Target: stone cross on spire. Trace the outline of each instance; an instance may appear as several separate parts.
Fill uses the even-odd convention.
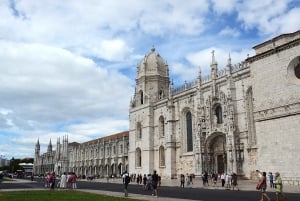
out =
[[[216,64],[215,57],[214,52],[215,54],[215,50],[212,50],[211,54],[212,52],[212,64]]]

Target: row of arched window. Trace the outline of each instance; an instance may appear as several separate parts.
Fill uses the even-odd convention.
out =
[[[159,165],[160,167],[164,167],[165,165],[165,150],[164,146],[160,146],[159,149]],[[136,148],[135,155],[136,153],[135,159],[136,157],[136,164],[135,162],[136,167],[142,167],[142,153],[140,148],[138,148],[140,147]]]
[[[158,126],[159,135],[160,137],[164,137],[165,135],[165,124],[164,117],[162,116],[160,116]],[[137,139],[141,139],[142,137],[142,126],[141,122],[138,122],[136,126],[136,137]]]

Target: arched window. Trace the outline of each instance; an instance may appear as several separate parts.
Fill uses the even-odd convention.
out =
[[[159,121],[159,136],[162,137],[165,135],[164,131],[165,133],[164,128],[165,130],[164,123],[164,117],[162,116],[160,116]]]
[[[120,148],[120,153],[123,154],[123,145],[121,143]]]
[[[218,105],[215,110],[215,114],[217,119],[217,124],[222,124],[223,123],[222,112],[222,107],[219,105]]]
[[[165,150],[163,146],[160,146],[159,151],[159,165],[161,166],[165,166]]]
[[[142,126],[140,122],[137,123],[136,133],[136,137],[137,139],[141,139],[142,137]]]
[[[193,151],[193,143],[192,128],[192,116],[191,112],[187,112],[186,115],[186,133],[187,139],[186,137],[187,141],[186,139],[187,147],[187,152],[189,152]]]
[[[140,91],[140,104],[144,104],[144,98],[143,91]]]
[[[160,90],[159,93],[159,100],[163,99],[164,97],[164,95],[163,90]]]
[[[138,148],[136,150],[136,167],[141,167],[141,159],[142,161],[141,156],[141,150],[142,149]]]
[[[299,80],[300,78],[300,57],[299,59],[299,63],[296,65],[295,65],[294,69],[295,75]]]

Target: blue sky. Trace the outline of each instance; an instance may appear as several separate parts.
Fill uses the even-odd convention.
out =
[[[77,0],[45,0],[41,1],[27,0],[0,0],[0,155],[8,159],[13,158],[33,157],[35,144],[38,138],[44,153],[51,138],[54,148],[58,137],[68,135],[69,141],[83,142],[127,130],[129,125],[128,119],[129,103],[135,87],[136,66],[153,45],[169,65],[171,78],[176,86],[195,79],[200,67],[204,76],[208,74],[211,57],[211,51],[214,50],[219,69],[225,68],[229,52],[233,63],[241,62],[249,55],[254,55],[252,47],[280,34],[296,31],[300,29],[300,0],[293,0],[221,0],[123,0],[91,0],[87,1]]]

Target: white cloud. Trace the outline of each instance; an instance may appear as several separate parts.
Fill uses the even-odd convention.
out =
[[[102,58],[108,61],[124,61],[127,56],[132,52],[132,49],[128,47],[124,41],[119,39],[115,39],[113,40],[104,40],[100,42],[99,48],[94,50],[94,55],[96,55],[100,58]]]
[[[297,19],[300,19],[300,8],[294,8],[286,12],[282,15],[272,20],[272,24],[277,28],[276,32],[274,31],[272,35],[274,36],[278,34],[275,33],[281,33],[280,34],[293,32],[298,30],[294,28],[300,28],[300,20]]]
[[[168,0],[164,1],[160,1],[159,4],[155,3],[148,8],[143,10],[139,22],[141,29],[148,33],[155,35],[175,34],[182,34],[193,35],[201,33],[205,28],[205,14],[207,14],[208,9],[209,5],[208,1],[204,0],[197,1],[187,0],[183,5],[182,1],[177,1]]]
[[[238,0],[221,0],[223,1],[217,0],[212,0],[213,6],[213,10],[219,14],[230,13],[235,10],[236,6],[236,4],[240,1]]]
[[[196,78],[198,76],[195,73],[199,72],[197,71],[195,66],[191,66],[185,65],[181,63],[172,63],[172,69],[171,67],[172,73],[172,74],[179,77],[180,78],[176,81],[191,81],[191,80]],[[177,85],[180,83],[175,83],[173,84]]]
[[[260,0],[255,0],[253,1],[247,1],[241,2],[237,8],[238,14],[238,20],[241,20],[244,24],[244,29],[252,29],[257,28],[261,34],[270,35],[277,35],[281,29],[286,29],[283,27],[289,26],[289,23],[279,23],[276,21],[283,21],[280,19],[284,19],[286,15],[291,15],[288,13],[293,12],[288,6],[292,1],[290,0],[281,1],[273,0],[262,1]],[[300,18],[300,12],[296,13],[292,13],[293,17]],[[294,29],[298,26],[295,23],[293,27]]]
[[[0,78],[1,82],[0,89],[0,93],[5,97],[0,100],[1,105],[6,109],[2,109],[2,113],[10,111],[15,111],[9,116],[17,127],[37,125],[39,121],[51,123],[57,122],[67,122],[73,119],[85,119],[96,118],[105,115],[109,116],[118,115],[127,117],[128,108],[127,108],[132,90],[130,80],[121,74],[104,69],[96,65],[93,61],[73,54],[63,49],[46,46],[38,44],[25,44],[1,42],[0,59]],[[114,91],[113,95],[110,91]]]
[[[21,0],[16,2],[16,8],[17,12],[22,13],[22,17],[15,16],[9,6],[2,6],[0,10],[5,20],[0,23],[0,35],[12,41],[29,41],[47,44],[75,50],[79,53],[86,55],[96,56],[111,61],[119,61],[124,59],[130,53],[132,48],[121,38],[128,33],[133,33],[132,40],[134,40],[134,35],[141,31],[146,34],[153,35],[185,34],[192,35],[200,33],[205,29],[204,18],[209,6],[208,1],[204,0],[196,1],[189,1],[182,5],[181,1],[173,1],[167,0],[158,2],[154,1],[147,1],[143,2],[135,0],[127,1],[89,1],[85,2],[79,1],[52,1],[54,0],[36,1]]]
[[[73,134],[91,136],[98,136],[98,139],[100,136],[104,136],[117,133],[117,132],[124,131],[128,129],[128,120],[124,119],[111,118],[107,118],[103,117],[103,118],[90,121],[86,123],[76,124],[71,125],[68,127],[68,131]],[[81,141],[83,140],[78,140]]]
[[[220,34],[218,35],[225,36],[229,36],[236,37],[240,36],[240,31],[238,29],[227,27],[226,27],[218,33]]]

